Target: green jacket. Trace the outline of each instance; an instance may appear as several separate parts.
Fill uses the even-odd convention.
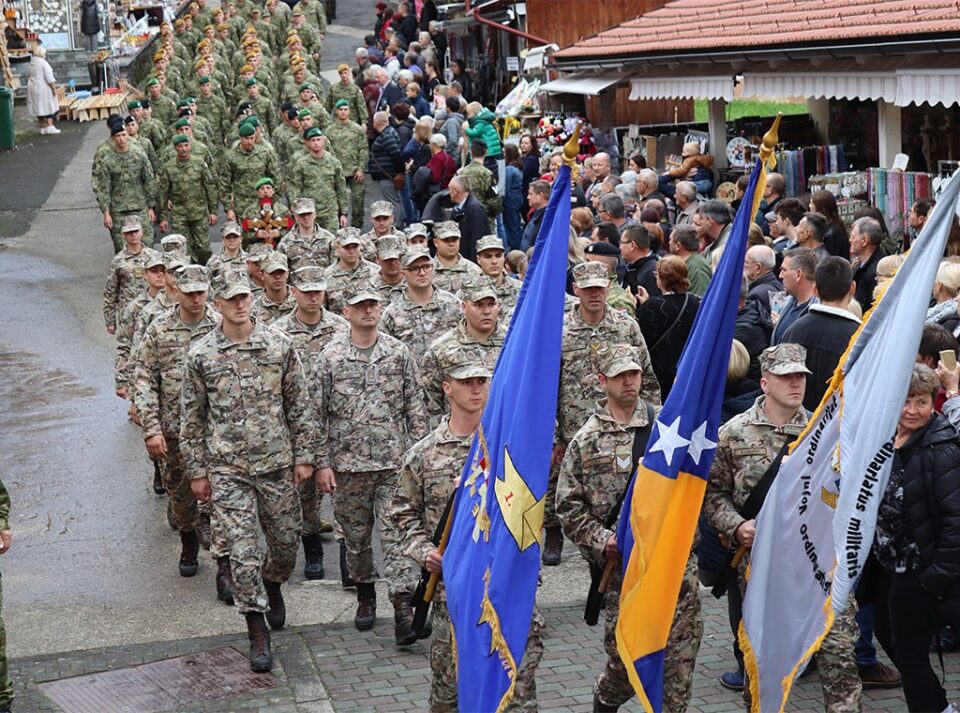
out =
[[[473,117],[467,119],[469,126],[465,131],[466,136],[470,139],[482,139],[487,145],[488,156],[501,159],[503,155],[502,146],[497,130],[494,126],[495,115],[489,110],[485,108]]]

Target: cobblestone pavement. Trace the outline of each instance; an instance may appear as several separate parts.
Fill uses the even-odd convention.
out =
[[[372,633],[358,633],[349,623],[300,627],[274,634],[275,673],[282,685],[247,698],[222,700],[180,708],[184,711],[269,711],[273,713],[309,713],[377,711],[425,711],[430,677],[427,642],[421,642],[406,652],[393,646],[392,619],[381,617]],[[582,604],[545,606],[546,627],[544,631],[546,653],[537,676],[539,704],[544,713],[568,713],[591,710],[593,680],[603,661],[600,627],[588,628],[582,622]],[[242,634],[82,651],[12,661],[12,670],[18,695],[14,710],[34,712],[61,710],[38,689],[41,683],[85,674],[128,667],[231,645],[245,654],[248,642]],[[738,694],[720,688],[716,678],[729,668],[730,652],[724,605],[703,591],[706,618],[705,635],[698,659],[694,695],[689,710],[701,713],[718,713],[741,710]],[[820,688],[816,673],[796,685],[788,711],[822,711]],[[863,710],[884,713],[906,711],[900,690],[866,692]],[[954,691],[960,688],[960,656],[945,656],[947,687]],[[636,703],[623,707],[625,711],[640,710]]]

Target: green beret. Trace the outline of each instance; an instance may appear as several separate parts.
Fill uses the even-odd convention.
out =
[[[185,118],[179,118],[173,125],[173,129],[177,129],[185,127],[190,126],[189,120]]]
[[[208,76],[201,76],[198,80],[198,84],[202,85],[210,83],[210,77]]]
[[[335,104],[335,108],[338,109],[344,107],[349,107],[349,103],[348,100],[344,99],[339,99]]]
[[[265,177],[257,181],[254,188],[258,189],[264,185],[268,185],[272,186],[274,185],[273,180],[269,177]]]
[[[307,140],[317,137],[323,137],[324,135],[322,131],[317,127],[312,127],[304,132],[304,139]]]
[[[191,106],[190,105],[190,103],[188,99],[181,99],[177,104],[178,109]]]
[[[300,109],[298,113],[298,119],[302,119],[308,116],[312,116],[312,114],[309,109],[303,108],[305,109]]]
[[[147,81],[146,86],[152,86],[157,85],[159,84],[159,80],[155,77],[154,77],[152,78],[151,78]]]
[[[257,78],[253,77],[245,81],[245,86],[253,86],[258,84]]]
[[[261,123],[256,115],[249,115],[245,121],[245,123],[249,124],[255,128],[260,126]]]
[[[133,100],[128,103],[128,111],[131,111],[135,109],[142,108],[142,103],[138,100]]]
[[[242,123],[239,128],[238,132],[240,137],[247,137],[255,135],[255,128],[251,125],[247,123]]]
[[[312,87],[310,83],[304,82],[306,83],[301,84],[298,91],[311,90],[312,90]]]
[[[172,140],[173,145],[178,145],[182,143],[186,143],[190,141],[190,137],[185,134],[176,134]]]

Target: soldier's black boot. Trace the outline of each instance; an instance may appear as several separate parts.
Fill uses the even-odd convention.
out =
[[[593,713],[615,713],[619,710],[619,706],[611,706],[603,703],[595,693],[593,701]]]
[[[372,583],[356,583],[358,605],[354,621],[356,628],[360,631],[366,631],[373,628],[376,618],[376,596],[375,585]]]
[[[212,536],[211,531],[210,512],[201,512],[199,518],[199,522],[197,530],[200,545],[206,550],[210,549]]]
[[[232,574],[228,555],[216,559],[218,568],[216,578],[217,598],[226,604],[232,606],[234,602]]]
[[[285,621],[285,605],[281,591],[281,584],[264,580],[264,586],[267,594],[268,602],[268,611],[266,615],[266,620],[272,629],[278,630],[283,628]]]
[[[561,529],[558,525],[557,527],[548,527],[545,531],[545,540],[543,549],[542,560],[543,564],[547,566],[555,566],[559,564],[561,560],[561,554],[563,542],[563,537]]]
[[[339,544],[339,563],[342,586],[345,589],[351,588],[356,586],[355,581],[350,577],[346,563],[346,547],[344,541],[340,539]]]
[[[305,558],[304,575],[307,580],[319,580],[324,578],[325,574],[323,564],[323,551],[321,538],[319,534],[303,535],[302,540]]]
[[[267,626],[262,613],[258,612],[247,612],[245,616],[248,629],[248,637],[250,641],[250,647],[249,658],[251,670],[255,672],[267,672],[271,670],[273,663],[270,642],[270,632]]]
[[[158,495],[164,495],[166,492],[162,482],[162,480],[159,461],[153,461],[154,470],[153,489],[154,493]]]
[[[411,605],[411,595],[395,595],[393,603],[395,612],[395,641],[397,646],[408,646],[413,644],[418,639],[413,630],[413,611]]]
[[[187,532],[181,532],[180,535],[182,546],[179,564],[179,572],[182,577],[191,577],[196,575],[198,570],[198,563],[199,543],[196,531],[192,530]]]

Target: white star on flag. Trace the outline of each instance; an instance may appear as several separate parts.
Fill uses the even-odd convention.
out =
[[[658,432],[658,438],[655,444],[649,448],[651,453],[659,451],[663,453],[667,466],[671,465],[674,453],[676,450],[685,448],[691,442],[687,439],[682,437],[679,432],[679,426],[681,417],[677,416],[673,423],[668,426],[661,421],[656,422],[659,427]]]
[[[691,459],[698,465],[700,464],[700,459],[703,452],[714,449],[718,444],[706,437],[706,431],[707,423],[705,420],[691,436],[690,446],[688,452]]]

